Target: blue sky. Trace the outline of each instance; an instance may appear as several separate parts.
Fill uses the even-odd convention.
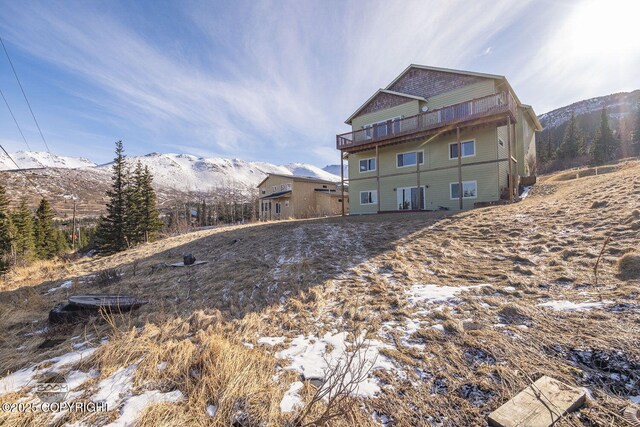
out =
[[[306,162],[322,166],[339,161],[334,135],[350,129],[342,122],[377,89],[385,86],[411,63],[506,75],[522,101],[531,104],[538,114],[586,98],[640,88],[640,40],[635,29],[640,5],[628,0],[468,1],[302,1],[85,1],[65,2],[0,0],[0,31],[50,147],[55,154],[86,157],[100,163],[111,160],[114,140],[123,139],[128,154],[140,155],[155,151],[236,158],[277,163]],[[0,84],[33,150],[44,151],[44,146],[13,76],[4,53],[0,51]],[[3,102],[0,106],[0,142],[10,151],[27,149]]]

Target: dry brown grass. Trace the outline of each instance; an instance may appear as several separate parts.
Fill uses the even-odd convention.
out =
[[[625,279],[640,279],[640,254],[636,253],[627,253],[621,257],[618,261],[618,271],[621,277]]]
[[[287,347],[291,338],[366,327],[370,336],[391,346],[382,353],[403,372],[375,371],[383,390],[378,398],[357,400],[356,419],[369,424],[373,412],[401,425],[485,425],[485,416],[541,375],[549,375],[572,385],[589,387],[594,398],[584,409],[561,420],[560,426],[626,425],[620,417],[630,391],[609,374],[632,375],[617,366],[602,368],[591,359],[580,362],[580,349],[612,362],[621,358],[629,367],[640,366],[640,315],[638,283],[620,275],[621,259],[632,260],[640,237],[640,162],[630,162],[594,173],[575,171],[581,179],[543,177],[524,202],[460,213],[412,214],[280,222],[205,231],[172,238],[109,257],[80,260],[31,279],[25,273],[6,285],[0,304],[0,330],[4,331],[0,348],[0,365],[6,372],[69,351],[68,343],[46,351],[37,348],[44,335],[27,335],[44,327],[47,309],[68,297],[70,290],[46,291],[64,280],[77,279],[74,292],[127,292],[149,299],[151,303],[130,315],[115,318],[111,324],[95,318],[86,324],[48,331],[46,337],[69,339],[76,334],[111,338],[81,368],[99,368],[101,378],[137,362],[136,387],[182,391],[189,405],[161,404],[149,408],[140,419],[141,425],[227,425],[235,409],[241,409],[262,425],[281,425],[296,418],[296,414],[280,414],[278,403],[289,384],[297,378],[293,372],[279,370],[286,362],[273,358],[274,352]],[[406,291],[416,284],[465,286],[491,283],[458,295],[457,302],[436,311],[437,305],[416,308],[407,302]],[[548,300],[603,301],[603,308],[571,312],[555,311],[537,305]],[[178,261],[184,251],[211,262],[200,267],[150,270],[155,264]],[[121,281],[100,284],[92,277],[109,268],[122,271]],[[285,336],[286,342],[273,348],[256,344],[260,336]],[[45,425],[46,419],[12,418],[7,425]],[[204,411],[208,403],[219,405],[220,418],[210,419]],[[593,269],[605,241],[610,235],[598,267],[598,288],[594,286]],[[417,322],[417,331],[407,336],[400,327],[410,320]],[[305,403],[312,399],[313,391],[307,383],[301,394]],[[156,369],[160,362],[168,362],[165,371]],[[271,378],[277,372],[283,372],[278,383]],[[344,424],[346,420],[334,419],[330,425]],[[446,333],[433,329],[441,324]]]

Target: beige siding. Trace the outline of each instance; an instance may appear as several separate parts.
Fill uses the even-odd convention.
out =
[[[479,82],[465,86],[456,90],[451,91],[444,94],[432,97],[428,99],[428,106],[430,110],[441,108],[450,105],[490,95],[496,93],[496,87],[494,79],[486,79]]]
[[[436,209],[440,206],[458,209],[458,200],[450,200],[450,182],[458,182],[457,158],[449,159],[449,145],[456,142],[456,134],[450,134],[418,143],[404,144],[380,148],[379,156],[380,190],[380,211],[398,210],[397,188],[416,187],[418,183],[415,165],[407,167],[397,167],[397,153],[420,151],[424,151],[424,164],[420,165],[420,186],[427,185],[426,194],[426,209]],[[506,176],[500,176],[506,173],[506,162],[498,163],[492,162],[487,164],[462,167],[463,181],[477,181],[477,199],[464,199],[465,208],[473,207],[474,202],[499,200],[501,180],[506,184]],[[372,213],[377,211],[377,205],[360,205],[360,191],[377,190],[376,172],[359,173],[359,159],[375,157],[375,149],[364,152],[349,155],[349,177],[356,180],[350,182],[351,206],[351,214]],[[497,146],[498,130],[494,128],[486,128],[478,130],[461,132],[461,141],[475,140],[476,156],[461,159],[463,164],[490,161],[503,157],[504,151]],[[432,169],[450,167],[449,169],[430,171]],[[356,178],[368,178],[360,180]]]
[[[419,113],[419,100],[413,100],[406,103],[390,108],[373,112],[368,114],[362,115],[357,117],[352,120],[352,130],[356,131],[363,128],[363,126],[398,117],[406,117],[415,115]]]
[[[271,176],[260,186],[260,197],[287,190],[287,184],[291,184],[291,194],[285,195],[276,199],[261,200],[260,209],[260,217],[264,220],[270,220],[296,218],[305,218],[318,216],[335,215],[341,213],[341,203],[335,195],[337,192],[337,184],[333,183],[320,183],[301,180],[295,180],[293,177]],[[321,201],[316,189],[330,190],[334,192],[334,196],[320,195],[327,199],[332,198],[336,200]],[[281,214],[276,214],[276,204],[280,203]],[[269,206],[269,201],[271,204],[271,209],[264,210],[263,206]],[[349,200],[346,196],[345,201]]]

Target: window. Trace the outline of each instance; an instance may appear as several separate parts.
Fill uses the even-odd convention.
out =
[[[277,192],[277,187],[275,184],[273,187],[273,192]]]
[[[266,194],[266,190],[264,189],[262,189],[262,194]]]
[[[371,191],[361,191],[360,194],[360,199],[361,205],[373,204],[377,203],[377,192],[378,191],[375,190]]]
[[[275,205],[275,212],[276,214],[280,214],[281,212],[281,204],[278,202],[276,202]]]
[[[363,173],[361,172],[375,171],[376,169],[376,159],[374,158],[369,158],[367,159],[361,159],[359,163],[360,167],[360,172]]]
[[[415,152],[401,153],[397,155],[397,168],[416,165],[416,155],[420,164],[424,164],[424,155],[423,151],[419,151]]]
[[[285,187],[285,184],[283,184],[280,186],[280,190],[283,191],[284,191]]]
[[[468,141],[461,141],[462,154],[461,156],[462,158],[475,156],[476,152],[475,147],[475,140]],[[449,156],[450,160],[458,158],[458,146],[457,142],[449,143]]]
[[[401,129],[401,121],[402,117],[398,116],[391,119],[381,121],[376,123],[368,124],[363,126],[365,137],[365,139],[379,138],[394,134],[400,133]]]
[[[463,191],[463,198],[468,198],[470,199],[477,198],[477,181],[465,181],[462,183]],[[453,181],[450,185],[450,196],[451,200],[459,199],[459,183]]]
[[[324,189],[328,189],[328,186],[326,185],[322,185],[323,190]]]
[[[289,207],[289,202],[287,199],[285,202],[285,207]]]
[[[501,138],[498,138],[498,144],[503,147],[504,147],[505,143],[504,142]]]
[[[293,184],[289,183],[287,184],[286,185],[286,190],[290,190],[292,189],[292,185]]]

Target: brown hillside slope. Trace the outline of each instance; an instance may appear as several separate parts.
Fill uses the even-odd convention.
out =
[[[618,271],[618,259],[638,249],[640,238],[640,162],[630,162],[596,175],[576,179],[545,177],[524,202],[481,209],[455,214],[412,214],[281,222],[203,231],[150,244],[117,255],[48,267],[45,283],[37,277],[43,272],[9,276],[0,295],[0,368],[7,373],[70,351],[80,335],[96,346],[105,335],[110,339],[73,370],[98,372],[78,389],[80,400],[96,395],[97,383],[120,369],[136,364],[132,393],[139,394],[145,390],[180,391],[186,401],[150,406],[139,421],[143,425],[228,425],[242,415],[249,425],[281,425],[295,418],[295,412],[281,412],[281,399],[298,376],[279,353],[306,338],[309,344],[345,332],[358,335],[365,331],[372,352],[379,352],[370,380],[381,390],[373,397],[361,398],[351,410],[332,420],[331,425],[375,425],[382,420],[393,425],[486,425],[486,416],[542,374],[552,376],[569,384],[587,387],[593,398],[580,411],[563,419],[558,425],[626,425],[620,415],[632,396],[640,395],[640,281]],[[117,316],[108,323],[95,318],[84,325],[44,330],[48,308],[77,292],[126,292],[149,299],[150,303],[131,315]],[[106,414],[64,414],[58,421],[79,421],[101,425],[121,415],[115,407]],[[4,414],[0,418],[9,425],[48,423],[48,414]],[[190,268],[152,268],[162,262],[176,262],[185,251],[210,263]],[[45,338],[67,340],[50,350],[37,349]],[[314,388],[307,382],[298,394],[303,401],[309,401]],[[596,286],[593,269],[607,237],[611,237],[600,259]],[[27,390],[0,396],[0,402],[14,401]],[[105,269],[118,269],[120,280],[107,280]],[[449,298],[445,287],[466,288]],[[320,413],[315,406],[304,420],[311,421]],[[213,418],[205,410],[210,403],[218,409]],[[331,355],[335,341],[327,340],[326,352]],[[438,293],[436,301],[425,301],[424,295]],[[70,287],[48,291],[70,280]],[[260,337],[273,337],[272,346]]]

